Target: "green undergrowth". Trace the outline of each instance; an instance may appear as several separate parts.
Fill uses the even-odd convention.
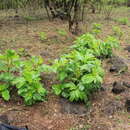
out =
[[[75,43],[72,47],[71,46],[72,50],[69,54],[66,54],[62,56],[54,62],[53,67],[56,73],[57,73],[57,77],[60,83],[58,84],[53,85],[53,90],[56,95],[59,95],[70,100],[71,101],[84,101],[86,104],[89,100],[89,97],[96,91],[100,88],[103,81],[104,72],[102,66],[101,60],[105,58],[111,57],[113,53],[112,52],[114,48],[118,48],[119,46],[119,42],[115,37],[109,36],[104,40],[104,41],[100,39],[96,39],[94,35],[88,33],[86,34],[81,35],[83,36],[78,37]]]
[[[30,105],[31,105],[37,102],[38,101],[43,101],[45,96],[47,93],[46,89],[44,88],[42,83],[40,82],[41,80],[40,74],[45,70],[47,70],[46,67],[47,66],[43,64],[43,59],[40,57],[33,56],[27,59],[28,60],[24,60],[13,50],[5,50],[7,51],[3,54],[0,54],[0,94],[3,98],[4,100],[8,101],[11,97],[10,93],[11,91],[12,90],[17,89],[17,91],[18,95],[22,97],[24,100],[25,104]]]

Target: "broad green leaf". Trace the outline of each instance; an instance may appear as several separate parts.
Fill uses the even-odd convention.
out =
[[[2,91],[2,96],[4,99],[4,100],[8,101],[10,99],[10,95],[8,90],[4,90],[6,91]]]
[[[52,87],[54,92],[56,95],[60,95],[62,91],[61,85],[53,85]]]
[[[59,74],[59,78],[62,82],[67,76],[67,73],[65,72],[60,72]]]
[[[24,77],[19,77],[15,78],[12,82],[13,85],[17,85],[15,86],[19,89],[25,85],[26,83],[26,79],[25,81]]]
[[[67,88],[71,91],[72,90],[74,90],[78,87],[72,82],[68,83],[63,84],[63,88]]]
[[[88,84],[92,83],[95,79],[95,77],[93,75],[89,74],[88,75],[84,75],[81,80],[82,80],[83,84]]]
[[[0,84],[0,92],[5,90],[9,87],[8,84]]]
[[[38,92],[39,94],[44,96],[46,93],[45,87],[44,89],[40,83],[37,83],[40,85],[37,86],[38,90]]]
[[[37,93],[33,95],[33,100],[38,101],[42,101],[43,99],[43,97]]]
[[[73,100],[78,101],[81,95],[79,94],[81,94],[79,90],[77,89],[78,90],[71,91],[70,94],[69,100],[71,101],[75,101]]]
[[[1,73],[0,76],[0,80],[8,82],[12,81],[14,79],[14,75],[12,73],[4,72],[6,73]]]
[[[69,97],[69,93],[68,93],[64,91],[60,94],[65,98],[68,98]]]
[[[39,72],[50,72],[48,73],[52,72],[55,72],[55,70],[53,69],[54,68],[48,65],[43,64],[40,68],[41,71]]]
[[[82,83],[80,83],[76,86],[78,86],[80,91],[82,91],[86,88],[85,87]]]

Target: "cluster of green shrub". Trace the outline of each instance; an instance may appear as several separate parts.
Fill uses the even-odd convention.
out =
[[[104,72],[102,68],[101,61],[102,58],[107,58],[112,56],[112,52],[113,48],[117,48],[119,46],[119,42],[116,38],[111,36],[107,37],[105,41],[100,40],[95,38],[93,34],[87,33],[77,38],[76,42],[75,40],[75,45],[72,46],[72,50],[69,54],[65,54],[55,61],[53,68],[57,74],[58,80],[59,78],[60,83],[53,86],[54,93],[70,100],[71,101],[84,101],[86,104],[89,99],[90,96],[97,90],[101,87],[101,82],[102,84]]]
[[[100,88],[103,76],[103,70],[101,66],[101,61],[96,58],[91,52],[91,50],[86,50],[86,52],[82,52],[75,50],[74,50],[71,52],[63,56],[58,60],[56,60],[54,65],[53,66],[55,69],[58,76],[59,81],[60,79],[60,84],[55,85],[54,84],[53,89],[56,95],[60,95],[64,97],[69,99],[71,101],[77,101],[81,100],[86,102],[87,101],[90,94],[99,88]]]
[[[14,50],[5,50],[7,51],[3,54],[0,54],[0,94],[3,98],[4,100],[8,101],[10,98],[11,92],[15,89],[17,89],[18,95],[22,97],[27,105],[31,105],[38,101],[43,101],[44,98],[47,92],[40,81],[41,80],[40,75],[40,74],[44,69],[45,65],[43,63],[43,59],[40,57],[36,57],[34,56],[26,60],[22,59]]]
[[[41,101],[45,100],[45,96],[47,95],[47,91],[44,86],[41,82],[41,72],[55,72],[60,83],[52,86],[53,92],[57,95],[59,95],[72,101],[84,101],[86,104],[88,100],[89,102],[89,97],[96,91],[100,88],[102,83],[103,79],[104,72],[102,66],[101,61],[103,58],[107,58],[112,56],[112,52],[113,48],[118,48],[119,44],[118,40],[114,37],[110,36],[106,38],[106,40],[97,39],[92,33],[87,33],[77,38],[77,39],[72,47],[71,46],[72,50],[67,54],[62,55],[60,58],[55,60],[51,67],[50,66],[43,64],[43,60],[41,57],[31,56],[33,57],[24,58],[13,50],[6,50],[5,54],[0,54],[0,94],[4,100],[8,101],[10,99],[12,91],[17,90],[17,94],[24,99],[25,105],[31,105],[37,102],[37,101]],[[97,26],[95,27],[100,30]]]
[[[114,26],[112,27],[113,33],[112,35],[118,39],[120,40],[122,37],[124,33],[121,29],[121,28],[117,26]]]
[[[113,48],[115,48],[119,46],[119,42],[115,37],[111,36],[109,36],[103,41],[99,39],[96,39],[93,35],[88,33],[89,34],[85,34],[78,38],[75,42],[76,44],[72,47],[75,49],[79,51],[86,51],[86,49],[90,49],[92,54],[96,57],[99,58],[106,58],[112,56],[112,52]]]

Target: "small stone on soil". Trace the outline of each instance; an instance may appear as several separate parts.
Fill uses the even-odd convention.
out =
[[[123,83],[124,82],[118,81],[119,82],[115,81],[113,84],[112,92],[115,94],[119,94],[125,91],[125,87]]]
[[[100,89],[102,91],[106,91],[105,85],[102,85]]]
[[[125,87],[130,88],[130,82],[124,82],[126,81],[123,82],[124,86],[127,86]]]
[[[126,101],[125,105],[127,109],[127,112],[130,112],[130,97],[126,99]]]
[[[120,57],[116,56],[113,56],[110,60],[109,62],[112,64],[109,71],[112,72],[119,72],[120,73],[125,72],[129,69],[128,68],[127,64],[126,64],[124,59]]]
[[[130,46],[128,46],[124,49],[127,50],[129,53],[130,51]]]
[[[110,68],[110,72],[116,72],[117,70],[118,69],[114,66],[111,66]]]
[[[116,112],[123,109],[124,106],[120,103],[122,102],[116,101],[111,101],[106,103],[104,108],[103,111],[107,116],[111,117],[111,115],[112,115]]]

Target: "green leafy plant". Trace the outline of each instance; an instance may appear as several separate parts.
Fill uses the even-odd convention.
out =
[[[31,105],[37,102],[38,101],[43,101],[47,93],[46,89],[44,88],[43,87],[43,86],[40,81],[41,81],[40,75],[44,68],[43,63],[43,59],[40,57],[35,57],[35,56],[30,59],[31,60],[24,61],[23,67],[21,71],[20,72],[20,76],[14,80],[13,84],[15,84],[18,90],[18,94],[24,98],[25,104],[30,105]]]
[[[103,76],[104,74],[103,70],[101,66],[101,60],[97,59],[102,57],[104,58],[112,56],[112,53],[113,49],[118,47],[119,46],[119,42],[118,41],[115,37],[109,36],[103,41],[94,37],[94,35],[87,33],[77,38],[76,42],[75,40],[75,45],[72,46],[72,51],[68,54],[62,55],[59,59],[55,60],[55,62],[52,67],[55,72],[57,73],[57,77],[59,81],[59,83],[55,85],[52,86],[54,93],[70,100],[71,101],[83,101],[87,104],[89,102],[89,98],[92,94],[94,92],[100,88],[103,80]]]
[[[58,78],[60,81],[60,83],[53,86],[54,93],[57,95],[60,95],[64,97],[69,99],[71,101],[78,101],[80,100],[85,102],[88,101],[90,95],[99,88],[100,88],[102,80],[103,75],[103,71],[101,67],[101,62],[90,53],[89,54],[89,50],[83,53],[75,50],[70,53],[70,54],[62,56],[59,60],[56,60],[53,66],[54,70],[57,72]]]
[[[123,17],[125,18],[120,18],[117,20],[120,24],[124,25],[128,25],[129,21],[127,17]]]
[[[105,39],[105,41],[101,43],[100,48],[101,53],[100,57],[102,57],[105,58],[103,57],[107,58],[112,56],[113,54],[113,49],[119,48],[119,42],[115,37],[109,36]]]
[[[24,57],[29,57],[30,55],[26,49],[24,48],[19,48],[17,52],[19,56]]]
[[[113,36],[117,37],[119,40],[120,40],[123,35],[123,33],[120,27],[116,26],[113,26],[112,28],[113,32]]]
[[[82,50],[86,51],[84,50],[89,49],[91,50],[91,54],[92,52],[95,56],[100,58],[101,57],[103,58],[112,56],[112,52],[113,48],[117,48],[119,44],[118,40],[116,38],[109,36],[105,41],[99,40],[101,39],[96,39],[92,34],[86,33],[88,34],[85,34],[77,38],[78,39],[74,42],[77,43],[71,47],[74,48],[79,51],[84,51]]]
[[[65,30],[61,29],[59,29],[58,32],[59,35],[62,36],[67,36],[67,32]]]
[[[8,50],[4,53],[6,54],[1,55],[3,54],[0,54],[0,93],[2,96],[4,100],[8,101],[10,98],[10,89],[12,88],[10,88],[12,81],[16,78],[15,74],[17,71],[19,64],[19,57],[14,50]]]
[[[30,105],[31,105],[37,102],[38,101],[43,101],[47,92],[45,88],[43,88],[43,86],[40,81],[41,81],[40,74],[47,69],[48,72],[49,68],[48,66],[43,64],[43,59],[40,57],[36,57],[34,56],[26,60],[24,60],[20,59],[19,55],[13,50],[7,50],[5,54],[0,54],[0,93],[4,100],[8,101],[10,98],[11,97],[10,92],[12,89],[12,92],[15,87],[17,89],[18,93],[19,96],[23,97],[25,104]]]
[[[21,71],[20,72],[20,76],[16,78],[13,82],[14,85],[16,85],[16,87],[18,90],[18,94],[22,97],[24,98],[25,104],[30,105],[31,105],[37,102],[38,101],[43,101],[45,96],[47,92],[43,86],[40,81],[41,80],[40,75],[40,74],[42,71],[42,67],[43,61],[41,57],[32,57],[31,59],[26,61],[23,63],[23,67]]]
[[[100,34],[102,29],[100,28],[102,28],[101,24],[94,23],[92,26],[92,30],[91,33],[95,35],[96,37],[96,35]]]
[[[45,32],[40,32],[39,34],[41,42],[42,41],[47,40],[47,36]]]

